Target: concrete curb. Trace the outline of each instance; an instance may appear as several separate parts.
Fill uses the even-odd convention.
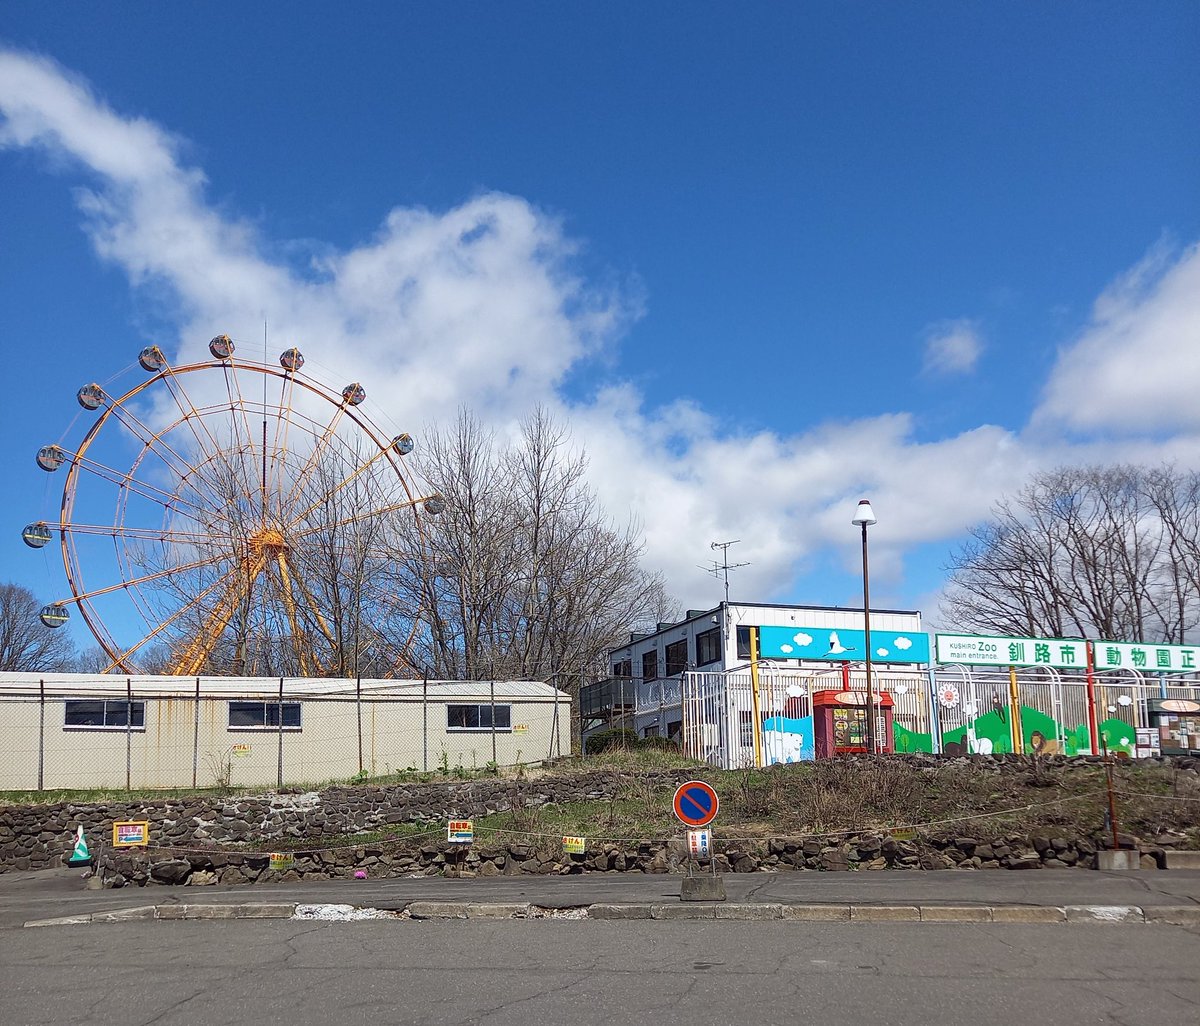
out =
[[[570,918],[601,920],[694,920],[781,921],[817,923],[935,923],[1052,924],[1065,923],[1200,926],[1200,905],[1173,906],[1089,905],[1053,906],[1015,905],[785,905],[773,903],[597,903],[572,909]],[[146,905],[95,913],[25,922],[25,928],[156,921],[258,919],[290,919],[296,916],[297,903],[178,904]],[[568,910],[533,904],[415,901],[392,913],[391,918],[416,921],[435,921],[475,919],[508,920],[551,918]]]

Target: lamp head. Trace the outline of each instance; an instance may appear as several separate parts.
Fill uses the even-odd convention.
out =
[[[852,520],[852,524],[856,526],[868,526],[876,524],[877,522],[870,503],[866,498],[859,501],[856,512]]]

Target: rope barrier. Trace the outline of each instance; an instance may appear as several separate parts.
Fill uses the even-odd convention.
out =
[[[154,851],[174,853],[212,855],[235,855],[254,858],[267,858],[274,854],[311,855],[349,850],[369,846],[395,846],[407,841],[444,833],[445,828],[440,826],[429,830],[376,840],[366,840],[344,845],[286,849],[277,848],[267,851],[260,851],[228,847],[193,847],[155,843],[140,846],[137,850],[149,852]]]
[[[922,833],[941,826],[992,819],[1097,797],[1104,794],[1104,790],[1096,790],[1049,801],[1032,803],[995,811],[885,827],[859,828],[797,832],[778,835],[797,840],[817,838],[845,837],[855,834],[872,832],[886,835],[897,830],[911,830]],[[411,841],[442,834],[445,827],[439,826],[424,831],[379,839],[360,841],[341,845],[262,851],[224,847],[192,847],[180,845],[148,844],[142,850],[174,853],[207,855],[220,854],[257,858],[268,857],[273,854],[312,855],[351,850],[367,846],[398,846]],[[562,840],[563,832],[527,831],[489,825],[477,825],[474,832],[489,835],[525,838]],[[587,840],[602,843],[666,843],[675,837],[627,837],[592,835]],[[1192,802],[1200,799],[1122,791],[1117,793]],[[767,840],[762,836],[748,837],[721,837],[725,843],[752,843]]]
[[[848,836],[854,834],[868,832],[888,833],[897,830],[914,830],[921,832],[929,828],[955,823],[994,818],[1100,796],[1104,791],[1096,790],[1049,801],[1030,804],[997,811],[887,827],[813,831],[776,835],[796,839]],[[563,834],[532,831],[519,831],[508,828],[483,825],[476,827],[476,832],[500,834],[522,837],[547,838],[560,838]],[[668,838],[590,836],[589,841],[631,843],[645,841],[652,843],[665,842]],[[748,843],[767,839],[760,837],[722,837],[723,841],[743,842]]]
[[[1122,789],[1114,789],[1116,794],[1123,796],[1134,796],[1157,799],[1186,802],[1200,802],[1200,797],[1191,797],[1172,795],[1156,794],[1148,792],[1126,790]]]

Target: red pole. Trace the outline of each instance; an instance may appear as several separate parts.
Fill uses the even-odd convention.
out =
[[[1112,758],[1104,742],[1103,747],[1109,816],[1113,848],[1114,852],[1120,848],[1113,780],[1113,767]]]
[[[1097,721],[1094,670],[1094,653],[1092,641],[1086,641],[1085,647],[1087,662],[1086,690],[1087,698],[1089,735],[1092,754],[1100,754],[1101,749]]]

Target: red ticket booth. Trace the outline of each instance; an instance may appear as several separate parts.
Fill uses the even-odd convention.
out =
[[[815,754],[817,758],[827,758],[835,755],[867,751],[866,692],[825,690],[813,694],[813,726]],[[894,751],[892,724],[895,706],[889,693],[876,693],[874,698],[877,722],[876,743],[881,753]]]

